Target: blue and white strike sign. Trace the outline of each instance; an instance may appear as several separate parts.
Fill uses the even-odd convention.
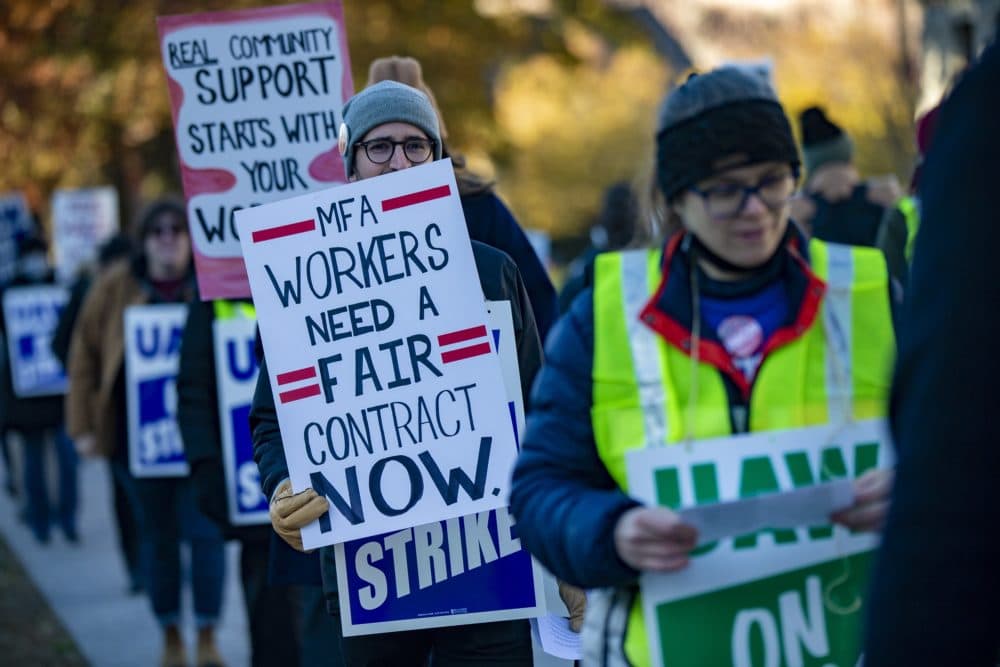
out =
[[[0,283],[5,283],[13,278],[17,259],[17,241],[30,230],[32,222],[26,200],[23,194],[19,192],[9,192],[0,194]]]
[[[302,530],[304,546],[309,549],[498,509],[505,506],[516,449],[499,359],[492,353],[486,310],[450,160],[442,161],[236,212],[237,223],[257,313],[293,490],[311,487],[330,500],[330,512]]]
[[[131,473],[137,477],[172,477],[188,475],[188,468],[180,433],[176,422],[177,406],[176,378],[178,371],[181,338],[187,315],[187,306],[183,304],[158,304],[128,307],[125,312],[125,355],[129,458]]]
[[[39,285],[8,288],[4,293],[2,303],[7,327],[7,342],[14,392],[19,397],[32,397],[63,394],[67,387],[67,380],[62,366],[51,350],[51,339],[57,325],[59,316],[68,299],[67,289],[56,285]]]
[[[254,352],[256,329],[256,320],[248,316],[229,319],[214,321],[214,348],[226,486],[226,493],[230,522],[235,525],[269,524],[267,500],[261,490],[257,465],[254,460],[248,417],[259,368]]]
[[[537,617],[546,613],[541,570],[518,540],[514,521],[506,508],[436,522],[335,546],[342,629],[346,636]],[[487,302],[489,328],[494,349],[499,353],[512,420],[517,419],[517,432],[523,431],[524,416],[510,302]]]

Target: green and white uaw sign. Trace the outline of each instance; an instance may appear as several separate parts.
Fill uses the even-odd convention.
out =
[[[677,573],[642,575],[640,583],[652,664],[661,667],[731,664],[738,667],[791,665],[856,666],[860,656],[859,641],[867,577],[877,537],[822,523],[791,528],[787,523],[698,545],[687,568]],[[868,470],[892,465],[892,453],[882,420],[872,420],[835,427],[827,426],[763,433],[639,450],[628,455],[627,468],[630,492],[641,501],[674,509],[788,492],[840,478],[856,478]],[[799,509],[794,498],[787,509],[793,514]]]
[[[484,299],[450,161],[441,161],[237,212],[237,220],[293,490],[311,487],[329,499],[330,512],[302,531],[305,548],[314,548],[495,509],[505,505],[516,448],[500,363],[490,344]]]

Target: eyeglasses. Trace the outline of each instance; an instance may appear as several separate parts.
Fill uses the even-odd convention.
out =
[[[789,201],[794,189],[794,175],[789,172],[767,176],[755,185],[749,186],[733,183],[726,183],[703,189],[691,186],[690,190],[703,198],[709,215],[717,220],[735,217],[743,210],[750,196],[755,194],[770,210],[776,210]]]
[[[379,138],[355,144],[364,148],[367,157],[373,164],[383,164],[391,161],[397,146],[402,146],[404,155],[411,163],[423,163],[430,158],[435,144],[433,140],[418,138],[408,138],[402,141]]]
[[[173,224],[155,225],[150,227],[147,236],[151,237],[174,236],[179,236],[185,234],[187,230],[184,224],[178,223]]]

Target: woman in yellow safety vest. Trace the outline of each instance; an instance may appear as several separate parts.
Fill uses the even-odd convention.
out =
[[[673,572],[687,567],[698,532],[665,507],[644,506],[629,495],[624,454],[636,448],[739,433],[819,425],[835,420],[836,405],[858,419],[883,416],[894,344],[886,263],[877,250],[810,242],[789,222],[789,203],[800,163],[791,129],[774,91],[763,76],[735,67],[724,67],[689,79],[669,94],[658,113],[656,180],[672,220],[680,228],[659,248],[603,254],[596,261],[592,288],[582,292],[548,338],[546,362],[534,386],[531,414],[514,477],[511,504],[523,543],[561,580],[603,593],[589,595],[584,634],[585,654],[599,664],[650,664],[650,655],[636,593],[640,572]],[[855,504],[833,518],[852,529],[877,529],[887,508],[892,473],[874,470],[855,481]],[[828,401],[835,391],[846,391],[849,401]]]

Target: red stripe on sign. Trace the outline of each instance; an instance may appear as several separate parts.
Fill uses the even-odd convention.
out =
[[[385,212],[449,196],[450,194],[450,186],[444,185],[425,190],[384,200],[382,202],[382,211]]]
[[[312,385],[280,393],[279,397],[282,404],[318,395],[320,394],[320,389],[319,385]]]
[[[463,342],[477,338],[483,337],[487,335],[486,327],[483,325],[479,326],[457,331],[444,334],[438,336],[438,344],[442,346]]]
[[[271,228],[262,229],[252,233],[252,242],[257,243],[303,233],[315,230],[316,226],[314,218]]]
[[[286,384],[316,377],[316,371],[314,367],[308,367],[279,374],[276,377],[278,385]]]
[[[488,342],[479,344],[450,351],[442,352],[442,362],[449,363],[473,357],[491,353],[491,348]]]

